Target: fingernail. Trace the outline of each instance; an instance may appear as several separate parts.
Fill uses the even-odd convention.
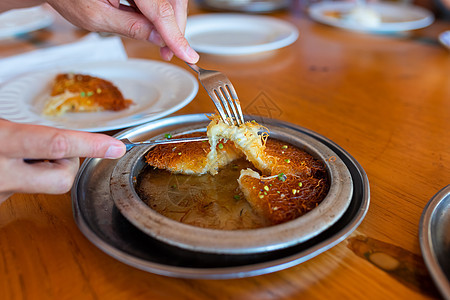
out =
[[[173,52],[170,52],[167,54],[166,61],[170,61],[173,57],[174,56]]]
[[[105,158],[111,159],[120,158],[124,153],[124,147],[118,146],[110,146],[106,152],[105,154]]]
[[[148,40],[152,43],[161,47],[165,46],[165,44],[159,33],[155,30],[153,30],[150,34]]]
[[[190,63],[197,63],[199,59],[199,55],[195,50],[190,47],[188,47],[186,51],[187,56],[190,58]]]

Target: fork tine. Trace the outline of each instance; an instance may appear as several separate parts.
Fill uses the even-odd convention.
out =
[[[225,123],[228,123],[230,125],[234,125],[233,115],[231,111],[226,98],[229,97],[225,92],[224,93],[223,87],[218,87],[220,88],[214,90],[217,96],[220,100],[222,104],[226,111],[227,117],[228,122]]]
[[[224,94],[228,102],[229,107],[230,106],[233,113],[232,118],[233,116],[233,125],[235,120],[237,125],[240,125],[240,119],[239,119],[237,111],[236,106],[234,103],[234,99],[232,99],[231,91],[229,89],[229,85],[227,84],[225,84],[225,86],[220,88],[223,94]]]
[[[235,99],[235,103],[238,111],[239,117],[240,120],[243,125],[245,122],[243,114],[240,103],[239,99]]]
[[[194,64],[185,63],[197,73],[200,81],[215,105],[223,121],[227,124],[232,126],[236,124],[238,126],[245,123],[239,99],[233,86],[227,77],[223,73],[216,71],[203,69]],[[232,113],[230,110],[231,107]]]
[[[226,124],[231,125],[229,121],[229,117],[228,119],[227,116],[222,106],[221,101],[221,99],[220,101],[217,94],[216,96],[215,90],[214,90],[209,91],[208,89],[208,93],[213,102],[217,109],[222,119]]]
[[[233,99],[233,108],[234,106],[236,108],[237,112],[235,111],[235,114],[238,125],[240,124],[244,124],[245,122],[243,116],[242,110],[240,104],[237,94],[232,84],[230,83],[226,85],[230,94]],[[232,109],[235,110],[234,108]]]

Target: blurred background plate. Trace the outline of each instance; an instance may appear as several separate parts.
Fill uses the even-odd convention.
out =
[[[212,10],[221,11],[245,12],[252,13],[263,13],[272,12],[285,9],[290,5],[290,0],[197,0],[197,2],[201,7]]]
[[[439,40],[442,45],[447,49],[450,50],[450,30],[449,30],[442,32],[439,36]]]
[[[371,10],[377,14],[381,18],[381,22],[376,26],[370,26],[364,22],[358,23],[346,17],[356,6],[355,2],[337,1],[326,1],[313,4],[309,7],[309,14],[312,19],[318,22],[332,26],[351,30],[378,33],[386,33],[413,30],[426,27],[433,23],[434,17],[432,13],[424,8],[408,4],[400,3],[379,2],[367,3],[366,9]]]
[[[13,37],[13,36],[30,32],[44,28],[49,26],[53,23],[54,19],[53,15],[50,11],[42,6],[28,8],[11,10],[0,14],[0,39],[4,39]]]
[[[188,17],[186,31],[186,37],[192,47],[199,52],[220,55],[238,55],[251,54],[278,49],[289,45],[296,41],[299,33],[295,26],[285,21],[273,17],[226,13],[215,13],[211,14],[196,15]]]

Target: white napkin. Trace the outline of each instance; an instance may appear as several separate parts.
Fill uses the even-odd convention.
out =
[[[96,33],[90,33],[85,37],[76,42],[72,43],[48,48],[35,50],[27,53],[0,59],[0,85],[5,82],[18,76],[26,73],[44,70],[67,65],[75,65],[80,63],[111,60],[127,60],[127,55],[121,40],[118,36],[108,37],[102,37]]]

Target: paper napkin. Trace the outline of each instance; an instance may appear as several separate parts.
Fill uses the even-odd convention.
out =
[[[5,82],[16,77],[30,72],[43,71],[47,69],[69,65],[75,65],[81,63],[111,60],[126,60],[127,56],[122,42],[119,36],[103,37],[96,33],[91,33],[76,42],[48,48],[40,49],[25,53],[0,59],[0,85]]]

